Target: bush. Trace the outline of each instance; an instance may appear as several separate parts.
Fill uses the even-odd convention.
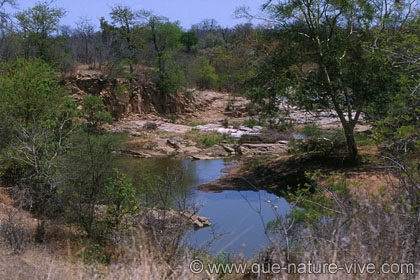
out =
[[[177,93],[183,88],[187,85],[187,79],[184,71],[176,62],[172,57],[168,56],[166,59],[167,65],[167,69],[163,72],[158,73],[159,77],[157,83],[159,90],[163,93],[168,94],[173,93]]]
[[[61,56],[60,55],[58,63],[58,67],[61,73],[68,74],[73,74],[75,70],[75,61],[70,55],[66,54],[65,54]]]
[[[14,253],[21,253],[25,248],[28,242],[30,237],[30,233],[26,223],[23,222],[21,218],[18,210],[10,207],[7,211],[7,217],[2,219],[0,225],[0,235],[4,242],[12,249]]]
[[[113,168],[115,161],[115,155],[113,152],[121,147],[120,143],[123,139],[118,135],[107,134],[101,135],[83,132],[74,135],[70,140],[73,144],[72,148],[64,157],[60,165],[61,187],[59,191],[61,200],[66,212],[66,217],[67,221],[78,225],[87,233],[88,237],[99,239],[105,237],[108,233],[107,225],[102,216],[102,205],[106,205],[110,198],[109,194],[106,194],[106,186],[108,179],[114,175]]]
[[[63,97],[63,89],[59,84],[57,80],[57,75],[51,66],[40,59],[34,59],[28,60],[17,58],[12,62],[0,65],[0,110],[3,116],[7,116],[10,121],[18,123],[27,127],[31,124],[38,124],[42,121],[51,118],[58,110]]]
[[[193,127],[195,127],[208,124],[208,122],[201,121],[203,122],[193,122],[188,124],[188,126]]]
[[[82,258],[83,262],[84,263],[90,265],[103,264],[107,264],[109,260],[108,259],[106,255],[103,253],[104,249],[101,245],[96,243],[97,244],[89,244],[82,249],[82,250],[78,252],[78,256]]]
[[[200,89],[213,89],[217,87],[218,79],[218,77],[216,73],[214,68],[210,65],[209,60],[204,57],[198,57],[194,64],[191,67],[191,71],[190,75],[192,76],[192,82]]]
[[[156,123],[152,122],[148,122],[143,125],[143,129],[148,130],[156,130],[158,126]]]
[[[332,132],[333,133],[328,134],[328,136],[327,137],[332,140],[333,146],[333,152],[339,152],[346,151],[347,149],[347,142],[343,129],[337,129]]]
[[[196,129],[194,129],[189,132],[188,131],[187,137],[194,141],[198,143],[199,146],[204,147],[211,147],[222,142],[233,143],[234,139],[230,138],[228,134],[223,134],[216,132],[203,132]]]
[[[311,124],[305,127],[301,132],[308,138],[300,139],[294,139],[289,143],[290,147],[289,152],[297,154],[309,152],[321,152],[327,154],[325,155],[335,154],[346,151],[347,147],[346,139],[344,133],[342,129],[337,129],[332,132],[324,132],[316,125]]]
[[[243,125],[248,127],[250,128],[254,128],[252,127],[260,125],[260,122],[257,120],[253,118],[249,118],[251,119],[248,119],[244,121],[243,120]]]
[[[311,124],[307,124],[302,130],[301,133],[307,137],[310,138],[319,138],[321,137],[323,133],[319,126],[315,123],[309,123]]]
[[[105,195],[108,199],[108,205],[106,213],[106,219],[111,230],[119,234],[119,232],[127,230],[130,226],[130,215],[135,215],[138,211],[140,202],[137,196],[137,191],[132,181],[128,176],[116,169],[114,169],[114,176],[107,179],[105,186]]]
[[[227,139],[226,134],[209,134],[199,138],[199,142],[207,147],[211,147],[222,142]]]

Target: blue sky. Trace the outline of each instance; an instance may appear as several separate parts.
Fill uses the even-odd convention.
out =
[[[266,0],[152,0],[91,0],[55,0],[53,6],[66,9],[67,13],[66,17],[62,19],[61,24],[73,26],[79,20],[81,16],[87,16],[98,28],[98,18],[102,16],[107,17],[112,6],[119,4],[126,5],[136,10],[141,9],[151,10],[159,15],[168,17],[172,21],[178,20],[184,28],[188,29],[193,24],[197,23],[206,18],[210,19],[215,18],[220,25],[231,27],[235,25],[247,21],[233,18],[233,14],[236,8],[243,5],[248,6],[257,13],[260,7]],[[20,9],[23,9],[34,6],[37,1],[33,0],[17,0]]]

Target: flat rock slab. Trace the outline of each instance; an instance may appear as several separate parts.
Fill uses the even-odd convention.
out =
[[[180,211],[169,210],[163,211],[165,210],[152,209],[145,215],[148,220],[153,223],[157,221],[161,221],[165,222],[169,226],[174,225],[172,226],[180,225],[184,224],[193,226],[196,229],[207,227],[212,225],[210,219],[206,217],[196,215],[190,212],[184,211],[180,212]]]
[[[177,124],[167,123],[161,123],[163,124],[158,125],[158,129],[166,132],[179,133],[185,133],[191,131],[193,128],[189,126]]]
[[[264,155],[279,155],[287,153],[288,149],[288,146],[286,140],[285,143],[271,144],[243,144],[237,148],[238,153],[243,155],[247,157],[251,156]]]
[[[211,160],[216,158],[204,155],[196,154],[198,155],[192,155],[192,158],[195,160]]]

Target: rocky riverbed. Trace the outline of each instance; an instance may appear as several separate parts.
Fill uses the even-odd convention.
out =
[[[100,73],[78,73],[65,81],[76,101],[81,102],[84,95],[92,95],[99,96],[104,102],[107,109],[114,117],[116,121],[106,129],[111,132],[128,134],[130,138],[122,153],[141,158],[172,156],[197,159],[209,159],[234,156],[249,158],[284,155],[287,151],[289,141],[293,139],[293,132],[281,134],[273,132],[268,132],[260,126],[247,127],[243,122],[250,118],[248,114],[249,99],[233,94],[210,91],[189,90],[175,95],[161,95],[151,81],[147,79],[136,79],[110,78]],[[295,123],[295,127],[302,126],[307,123],[314,122],[324,129],[332,129],[340,127],[340,121],[334,113],[325,111],[310,113],[300,110],[285,103],[280,106],[291,113],[284,119]],[[209,139],[203,144],[201,140],[214,136],[214,133],[224,134],[224,139],[215,141]],[[367,125],[359,124],[355,129],[359,131],[369,129]]]

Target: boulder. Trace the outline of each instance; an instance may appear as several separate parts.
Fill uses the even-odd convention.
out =
[[[156,130],[158,127],[157,123],[152,122],[148,122],[143,125],[143,129],[148,130]]]
[[[179,149],[180,147],[178,142],[171,139],[168,139],[167,142],[167,144],[171,146],[171,147],[175,149]]]
[[[142,222],[148,224],[156,224],[156,222],[164,222],[165,226],[170,228],[171,227],[175,227],[179,226],[188,225],[192,226],[196,229],[207,227],[212,225],[209,218],[203,217],[204,216],[199,216],[190,212],[185,211],[165,210],[155,209],[151,209],[147,212],[143,216]]]
[[[267,144],[263,143],[261,144],[244,144],[237,146],[236,150],[240,154],[247,157],[253,156],[272,155],[279,155],[286,154],[288,150],[288,146],[287,143],[283,143]]]
[[[215,158],[208,156],[200,154],[195,154],[197,155],[192,155],[192,159],[195,160],[210,160]]]
[[[230,154],[234,154],[235,152],[235,150],[234,145],[230,144],[220,144],[220,145],[224,150]]]

